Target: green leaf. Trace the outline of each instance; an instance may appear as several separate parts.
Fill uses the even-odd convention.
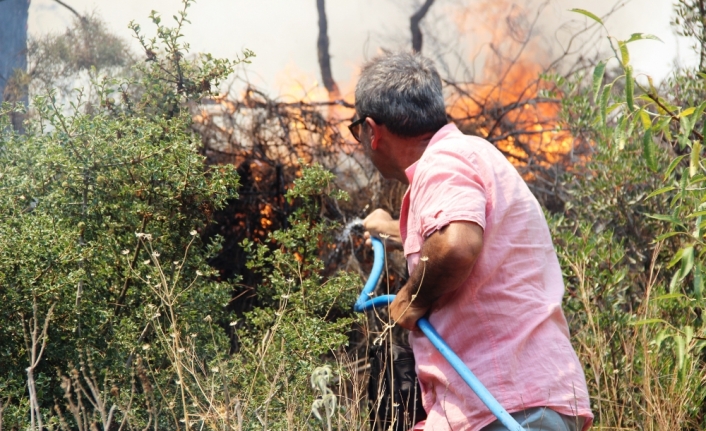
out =
[[[691,114],[696,111],[696,108],[694,107],[690,107],[680,112],[677,116],[679,118],[687,116]]]
[[[648,129],[652,127],[652,120],[647,111],[646,111],[641,107],[639,111],[639,117],[641,121],[644,128]]]
[[[595,21],[601,25],[604,26],[604,24],[600,18],[594,14],[586,10],[582,9],[575,8],[570,10],[572,12],[578,13],[583,15]]]
[[[618,108],[624,105],[624,103],[622,102],[617,102],[619,103],[614,103],[607,107],[607,113],[608,115]]]
[[[648,195],[647,195],[646,199],[674,190],[676,188],[673,186],[666,186],[668,187],[663,187],[655,191],[654,191]]]
[[[692,233],[692,235],[696,240],[700,239],[702,235],[701,226],[703,222],[703,216],[706,215],[706,214],[695,214],[696,216],[696,220],[694,224],[695,225],[695,229]],[[703,208],[703,205],[700,205],[699,208]],[[703,210],[697,211],[697,213],[701,211],[705,210]]]
[[[672,335],[669,330],[664,329],[659,332],[657,336],[653,341],[658,349],[660,348],[663,342],[667,339],[672,337]]]
[[[657,242],[661,241],[668,238],[678,235],[684,232],[677,232],[673,231],[657,236],[654,241]]]
[[[669,292],[672,293],[676,291],[678,283],[677,284],[678,280],[679,273],[677,272],[676,271],[673,275],[669,285]]]
[[[689,246],[683,249],[681,259],[681,264],[679,280],[683,280],[691,271],[694,265],[694,246]]]
[[[704,110],[706,110],[706,102],[702,102],[697,108],[696,112],[694,115],[695,120],[698,121],[698,120],[703,114]]]
[[[690,159],[689,176],[692,177],[697,174],[700,166],[700,156],[702,143],[698,141],[693,141],[691,150]]]
[[[630,38],[625,42],[628,43],[640,40],[656,40],[662,42],[663,42],[661,39],[654,35],[650,34],[637,33],[633,33]]]
[[[688,325],[687,325],[683,327],[683,332],[684,332],[687,349],[687,351],[689,350],[689,346],[692,340],[694,335],[694,331],[692,326]]]
[[[697,211],[686,216],[688,217],[685,218],[693,218],[702,216],[706,215],[706,210],[699,210],[701,211]]]
[[[632,322],[630,322],[630,325],[637,326],[652,324],[657,323],[661,323],[668,324],[668,322],[662,319],[658,318],[651,318],[649,319],[645,319]]]
[[[653,214],[646,214],[647,217],[652,218],[657,220],[666,221],[673,223],[673,224],[682,225],[682,224],[679,220],[674,217],[669,215]]]
[[[634,101],[634,88],[633,71],[632,66],[626,66],[625,70],[626,74],[626,81],[625,92],[627,105],[630,112],[632,112],[635,110]]]
[[[595,104],[597,102],[600,89],[605,72],[606,64],[603,60],[595,67],[593,74],[593,92],[594,96],[593,100]]]
[[[679,249],[675,254],[672,259],[667,265],[667,269],[672,267],[682,260],[683,256],[687,253],[689,248],[691,250],[692,260],[693,258],[693,246],[689,246],[684,248]]]
[[[703,277],[703,273],[702,266],[701,262],[697,262],[694,267],[693,287],[694,295],[695,299],[701,300],[703,296],[703,283],[704,285]]]
[[[627,73],[627,66],[629,65],[630,59],[629,51],[625,42],[621,41],[618,42],[618,43],[621,56],[621,61],[623,66],[626,70],[626,75]]]
[[[655,147],[652,136],[652,129],[647,129],[644,134],[642,142],[643,144],[643,156],[647,164],[648,168],[654,172],[658,171],[657,161],[655,153]]]
[[[681,161],[687,155],[677,156],[674,160],[672,160],[665,173],[664,179],[667,180],[667,179],[678,165]]]
[[[656,301],[674,299],[681,298],[686,296],[680,293],[669,293],[671,294],[666,294],[658,296],[653,298],[652,301]]]

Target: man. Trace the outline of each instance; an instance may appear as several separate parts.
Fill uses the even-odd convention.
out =
[[[368,236],[390,235],[387,241],[402,244],[411,276],[390,306],[390,316],[400,325],[411,330],[410,337],[428,419],[416,427],[431,431],[493,431],[505,429],[417,328],[416,321],[424,315],[505,409],[527,430],[586,430],[592,421],[585,379],[579,360],[570,343],[568,327],[560,305],[564,289],[561,271],[541,208],[516,170],[493,145],[480,138],[463,135],[453,124],[447,124],[441,81],[431,61],[420,55],[393,53],[378,57],[365,65],[355,91],[357,120],[350,127],[354,137],[362,143],[369,158],[385,178],[394,178],[409,186],[403,200],[399,222],[378,208],[363,221]]]

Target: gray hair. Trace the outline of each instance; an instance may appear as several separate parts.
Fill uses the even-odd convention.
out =
[[[386,53],[373,59],[363,66],[355,92],[355,107],[359,118],[366,116],[387,127],[389,131],[399,136],[412,137],[437,131],[447,123],[441,79],[431,60],[418,54],[403,52]]]

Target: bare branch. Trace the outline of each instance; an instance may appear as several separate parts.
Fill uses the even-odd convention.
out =
[[[53,0],[56,2],[67,9],[75,15],[82,23],[86,23],[87,22],[87,18],[78,13],[75,9],[66,3],[61,0]]]
[[[318,58],[322,76],[323,83],[329,94],[331,99],[336,99],[339,97],[340,93],[337,85],[333,78],[330,64],[329,41],[327,30],[327,20],[325,10],[325,0],[317,0],[317,6],[319,21],[319,34],[317,44]]]
[[[28,330],[25,330],[24,321],[22,327],[26,341],[28,338],[28,331],[31,335],[31,347],[28,352],[29,360],[29,366],[26,370],[27,374],[27,385],[30,398],[30,406],[31,430],[43,430],[43,424],[36,388],[36,384],[34,376],[34,371],[41,359],[48,340],[48,330],[54,307],[56,303],[52,304],[47,312],[41,334],[39,334],[39,320],[36,296],[33,300],[33,317],[29,320]]]
[[[421,52],[423,42],[423,38],[420,27],[420,23],[427,13],[433,4],[435,0],[426,0],[419,10],[413,14],[410,18],[410,27],[412,35],[412,47],[413,51],[417,53]]]

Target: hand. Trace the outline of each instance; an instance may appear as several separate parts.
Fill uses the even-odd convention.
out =
[[[387,236],[386,243],[389,247],[398,248],[402,248],[402,243],[399,224],[399,220],[394,220],[390,214],[386,211],[381,209],[376,209],[367,216],[363,222],[365,232],[364,236],[366,240],[366,245],[371,245],[370,237],[375,237],[380,238],[382,234]]]
[[[400,326],[411,331],[418,330],[417,321],[427,313],[430,307],[418,306],[412,298],[406,286],[405,285],[399,292],[389,307],[389,313],[392,320]]]

